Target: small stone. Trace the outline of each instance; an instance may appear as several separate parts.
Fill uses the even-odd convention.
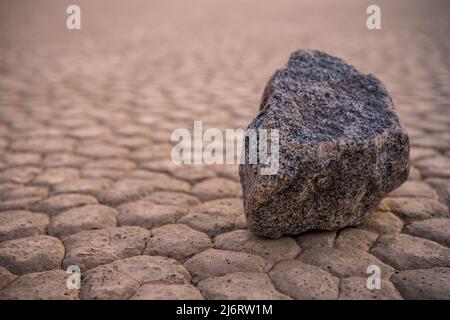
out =
[[[121,203],[137,200],[140,198],[150,194],[154,189],[154,183],[151,181],[136,179],[130,179],[126,179],[120,180],[112,185],[112,187],[105,191],[101,193],[98,198],[101,202],[110,205],[117,205]]]
[[[367,252],[351,247],[346,247],[338,249],[330,248],[316,248],[302,251],[297,259],[305,263],[317,266],[339,277],[345,277],[354,276],[367,277],[367,268],[371,265],[378,265],[381,269],[381,278],[389,279],[390,275],[394,272],[393,268],[385,264],[377,258]]]
[[[25,186],[21,186],[19,187],[15,187],[5,191],[0,194],[0,199],[3,200],[23,199],[26,198],[46,198],[48,195],[48,188],[44,187]]]
[[[208,278],[199,282],[198,286],[206,298],[212,300],[287,300],[291,298],[277,291],[273,285],[270,279],[266,274],[249,272],[236,272],[224,276]]]
[[[385,200],[391,211],[403,218],[407,220],[416,219],[425,219],[433,217],[444,217],[449,216],[449,210],[447,206],[435,199],[421,198],[405,198],[402,197],[398,198],[386,198]]]
[[[83,231],[67,237],[63,240],[66,247],[66,253],[63,265],[66,269],[70,265],[78,265],[83,271],[90,269],[99,265],[109,263],[113,261],[139,255],[143,252],[146,242],[150,237],[150,232],[144,228],[138,227],[117,227],[106,229]]]
[[[199,199],[191,195],[183,193],[177,192],[163,191],[159,191],[153,193],[149,196],[145,198],[157,204],[168,205],[172,205],[185,208],[189,208],[200,204]]]
[[[33,181],[33,184],[38,185],[55,185],[61,183],[65,181],[70,181],[78,179],[79,175],[78,169],[70,168],[58,167],[60,168],[51,168],[47,169],[42,173],[37,176]]]
[[[95,195],[100,193],[111,185],[111,180],[107,179],[76,179],[78,180],[66,181],[58,184],[54,186],[54,194],[69,193],[75,193]]]
[[[341,280],[339,299],[342,300],[402,300],[402,298],[395,287],[391,282],[387,280],[381,279],[380,289],[372,289],[367,288],[367,278],[354,277],[350,277]]]
[[[218,199],[226,198],[241,197],[242,193],[241,186],[237,183],[233,181],[227,179],[221,178],[212,178],[200,182],[194,185],[192,189],[192,194],[198,198],[203,201],[208,201]]]
[[[111,169],[115,169],[119,170],[128,171],[132,170],[136,168],[136,164],[133,162],[128,160],[117,158],[105,158],[107,159],[102,159],[89,162],[84,165],[84,168],[95,169],[93,168],[99,169],[104,168]]]
[[[21,167],[14,167],[9,169],[3,170],[0,174],[0,182],[10,182],[22,184],[25,184],[31,181],[35,176],[41,172],[41,169],[31,166],[25,166]]]
[[[449,249],[429,240],[403,234],[397,234],[395,235],[384,235],[379,238],[374,248],[372,248],[371,253],[398,270],[402,270],[426,268],[445,266],[450,265],[450,249]]]
[[[247,224],[246,220],[245,215],[239,215],[239,216],[235,218],[234,223],[234,229],[247,229]]]
[[[387,211],[376,211],[369,214],[365,222],[361,226],[361,227],[380,234],[395,233],[400,233],[404,225],[402,220],[392,213]]]
[[[5,268],[1,266],[0,267],[0,290],[4,288],[14,281],[17,277],[18,276],[16,276],[10,272]],[[1,292],[0,294],[0,300],[1,298]]]
[[[152,229],[151,233],[152,233],[151,237],[147,242],[144,254],[166,256],[182,262],[188,258],[200,252],[212,247],[212,242],[206,234],[192,229],[186,225],[180,224],[169,224],[161,227]]]
[[[378,237],[378,234],[368,231],[360,229],[354,228],[345,228],[339,232],[338,236],[336,239],[336,248],[349,247],[353,247],[364,251],[368,251],[371,247]]]
[[[242,200],[238,199],[220,199],[206,202],[203,204],[191,209],[190,213],[177,222],[185,224],[192,228],[205,233],[212,237],[224,232],[230,231],[234,229],[234,223],[238,217],[243,214]]]
[[[43,201],[36,205],[34,209],[38,211],[44,212],[50,215],[55,215],[72,208],[79,207],[86,205],[93,204],[97,204],[98,202],[96,198],[92,196],[88,195],[78,194],[61,194],[59,195],[52,196]]]
[[[56,216],[52,217],[50,225],[48,229],[50,235],[51,234],[60,237],[66,236],[71,234],[86,230],[92,230],[112,227],[116,227],[116,218],[117,212],[115,209],[101,205],[86,205],[86,206],[70,209]]]
[[[154,160],[140,164],[140,168],[146,169],[151,171],[160,172],[164,173],[171,174],[177,169],[181,167],[181,166],[182,165],[176,164],[170,160]]]
[[[3,212],[0,212],[0,242],[4,241],[9,240],[42,234],[45,234],[46,227],[49,223],[49,219],[47,215],[39,213],[34,213],[27,211],[7,211]]]
[[[286,66],[275,72],[265,89],[261,103],[259,115],[249,124],[248,129],[279,129],[279,166],[276,175],[265,175],[260,172],[266,164],[241,164],[240,174],[249,229],[261,236],[277,238],[283,235],[295,235],[310,230],[332,230],[360,224],[368,212],[375,209],[383,197],[407,180],[409,168],[409,142],[407,134],[400,124],[389,95],[382,83],[372,75],[363,75],[352,66],[339,59],[315,50],[300,50],[292,54]],[[245,145],[245,156],[249,157],[249,144]]]
[[[80,173],[80,177],[85,178],[91,178],[96,179],[100,178],[113,179],[118,179],[125,175],[126,173],[125,171],[121,170],[106,168],[83,168]]]
[[[81,298],[84,300],[124,300],[130,298],[140,286],[140,283],[130,275],[122,273],[116,270],[110,265],[104,265],[90,270],[85,275],[82,279],[83,279],[81,286]]]
[[[230,231],[234,229],[234,222],[236,218],[233,216],[227,216],[215,214],[190,213],[177,221],[181,224],[185,224],[194,229],[206,233],[210,237],[214,237],[221,233]]]
[[[26,210],[30,209],[38,203],[43,198],[39,197],[28,197],[26,198],[21,198],[3,201],[0,201],[0,211],[9,210]]]
[[[336,231],[311,231],[303,234],[297,237],[297,241],[302,249],[307,249],[325,247],[332,247],[334,243],[336,236]]]
[[[414,163],[419,160],[432,157],[438,156],[439,154],[438,152],[431,148],[426,148],[416,147],[412,147],[410,151],[410,157],[411,159]]]
[[[147,228],[153,228],[170,223],[174,223],[181,217],[187,213],[187,210],[179,207],[167,205],[159,205],[147,200],[140,200],[135,202],[125,203],[118,207],[119,212],[118,221],[121,225],[132,225],[141,226]]]
[[[156,256],[137,256],[116,261],[106,265],[99,266],[88,271],[85,275],[81,288],[81,295],[83,299],[127,299],[133,295],[140,286],[148,284],[188,284],[191,279],[189,272],[180,264],[174,260],[169,258]]]
[[[285,237],[278,239],[268,239],[257,236],[247,230],[238,230],[219,235],[215,238],[214,242],[215,248],[219,249],[235,251],[240,251],[261,256],[266,259],[273,262],[278,262],[284,260],[294,259],[301,250],[293,238]]]
[[[163,173],[153,172],[145,170],[136,170],[130,173],[129,173],[128,177],[132,179],[143,179],[148,181],[152,183],[155,191],[164,191],[185,192],[189,192],[191,188],[190,184],[188,182],[178,179],[173,178],[168,175]]]
[[[11,144],[10,148],[15,151],[36,152],[41,153],[62,152],[71,151],[74,146],[76,141],[72,139],[66,138],[40,137],[35,138],[21,138],[16,140]]]
[[[416,168],[412,166],[410,168],[409,177],[408,175],[408,180],[418,181],[422,180],[421,174],[419,170]]]
[[[436,191],[427,184],[423,182],[417,181],[407,181],[397,189],[390,193],[388,197],[421,197],[426,198],[437,199],[437,195]]]
[[[41,160],[41,156],[39,153],[29,152],[17,152],[15,153],[4,153],[3,156],[3,160],[10,166],[35,165],[38,165]]]
[[[129,151],[127,148],[110,144],[102,143],[91,143],[78,146],[76,150],[76,153],[83,156],[93,157],[98,158],[125,157],[128,155]]]
[[[188,181],[189,183],[193,184],[203,180],[213,178],[217,175],[212,171],[205,167],[196,165],[186,165],[176,169],[173,172],[173,176],[176,178]]]
[[[59,268],[64,256],[64,247],[61,242],[61,241],[54,237],[42,235],[35,236],[5,241],[0,244],[0,265],[17,275],[27,273],[44,271]]]
[[[416,221],[406,226],[405,230],[410,234],[424,238],[432,240],[448,247],[450,247],[450,219],[446,218],[434,218],[421,221]]]
[[[426,183],[427,183],[433,187],[437,192],[440,200],[444,203],[449,207],[450,207],[450,179],[430,178],[431,179],[426,179]]]
[[[88,158],[81,156],[69,153],[52,153],[45,156],[41,164],[45,167],[79,167],[88,161]]]
[[[67,281],[68,275],[64,270],[51,270],[49,271],[27,274],[21,276],[4,290],[0,292],[0,300],[78,300],[79,290],[75,289],[68,289],[66,281]]]
[[[191,285],[187,284],[173,284],[169,285],[159,284],[148,284],[150,285],[145,285],[138,289],[134,295],[129,300],[204,300],[204,298],[200,292],[197,288]]]
[[[439,155],[439,156],[427,158],[418,161],[414,164],[420,169],[422,175],[426,178],[436,177],[437,178],[443,178],[450,179],[450,157],[445,157]]]
[[[184,266],[190,271],[194,278],[193,280],[197,282],[208,277],[219,276],[235,272],[268,272],[272,265],[272,263],[261,257],[241,252],[227,251],[223,250],[209,249],[194,256],[185,262]]]
[[[405,299],[418,300],[450,300],[450,268],[430,268],[428,269],[421,269],[402,271],[392,276],[392,281]]]
[[[293,260],[294,261],[285,261],[278,264],[271,270],[269,274],[277,289],[295,299],[305,300],[303,299],[317,299],[321,300],[326,299],[336,299],[338,295],[339,279],[333,276],[327,272],[317,267]]]
[[[130,157],[133,160],[140,162],[148,161],[156,159],[166,159],[170,158],[171,152],[173,145],[167,144],[158,144],[154,145],[145,145],[135,151],[131,152]]]

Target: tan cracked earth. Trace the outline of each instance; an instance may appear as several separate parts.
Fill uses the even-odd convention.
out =
[[[108,1],[77,1],[82,11],[82,31],[68,31],[65,26],[67,1],[2,1],[0,7],[0,299],[387,299],[450,298],[450,76],[449,9],[447,1],[375,1],[382,7],[382,30],[370,31],[365,27],[367,1],[261,1],[257,0],[123,1],[119,5]],[[283,65],[293,50],[307,47],[322,50],[345,59],[367,73],[373,73],[385,83],[411,139],[412,170],[408,181],[387,197],[362,226],[331,232],[315,232],[273,240],[258,238],[246,230],[237,166],[176,166],[170,162],[170,133],[177,128],[192,128],[194,120],[202,120],[207,128],[244,128],[256,114],[263,87],[275,69]],[[81,290],[66,289],[67,266],[78,265],[82,271]],[[381,290],[366,289],[367,267],[374,264],[381,268]]]

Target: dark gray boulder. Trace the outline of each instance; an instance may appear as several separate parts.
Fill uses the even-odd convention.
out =
[[[391,98],[382,83],[372,75],[364,75],[342,60],[319,51],[301,50],[292,54],[286,66],[275,72],[266,87],[262,99],[259,113],[247,129],[279,129],[279,171],[273,175],[262,175],[260,170],[264,164],[240,164],[240,174],[248,227],[257,235],[274,238],[284,235],[295,235],[310,230],[333,230],[362,223],[366,215],[377,207],[382,197],[402,184],[407,178],[409,171],[409,139],[395,112]],[[249,156],[248,142],[245,147],[245,155]]]

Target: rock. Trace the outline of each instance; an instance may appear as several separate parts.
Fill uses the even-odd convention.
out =
[[[52,270],[48,271],[23,275],[18,278],[10,285],[2,291],[0,293],[0,300],[6,299],[11,300],[78,300],[79,290],[75,289],[68,289],[66,283],[69,275],[64,270]]]
[[[308,249],[322,247],[332,247],[336,238],[336,231],[310,231],[312,232],[307,232],[297,237],[297,241],[302,249]]]
[[[200,201],[195,197],[191,195],[179,192],[160,191],[153,193],[149,196],[145,198],[157,204],[168,205],[172,205],[185,208],[189,208],[200,204]]]
[[[109,263],[113,261],[133,256],[140,255],[144,249],[146,241],[150,236],[150,232],[144,228],[138,227],[116,227],[106,229],[83,231],[66,237],[63,241],[66,248],[66,253],[63,265],[65,269],[70,265],[78,265],[82,271],[90,269],[99,265]]]
[[[399,233],[402,229],[403,225],[403,221],[391,212],[385,211],[376,211],[370,213],[361,227],[380,234],[395,233]]]
[[[400,197],[398,198],[386,198],[385,201],[391,211],[398,215],[406,220],[417,219],[425,219],[433,217],[444,217],[449,216],[449,212],[448,207],[444,204],[435,199],[421,198],[412,198]]]
[[[194,185],[191,191],[193,195],[197,197],[203,201],[207,201],[224,198],[228,198],[239,197],[243,194],[238,182],[233,181],[228,179],[222,178],[209,178],[211,179],[204,180]]]
[[[88,195],[80,194],[60,194],[48,198],[36,205],[35,210],[44,212],[50,215],[55,215],[62,212],[75,207],[78,207],[90,204],[97,204],[98,202],[96,198],[92,196]]]
[[[161,227],[152,229],[151,233],[152,233],[151,237],[147,242],[144,254],[166,256],[175,259],[179,261],[183,261],[192,256],[211,247],[212,247],[212,242],[206,234],[192,229],[186,225],[180,224],[169,224]]]
[[[92,230],[112,227],[116,227],[116,219],[117,211],[114,209],[103,205],[93,204],[75,208],[66,211],[56,216],[52,217],[48,230],[49,234],[55,235],[60,237],[86,230]]]
[[[422,176],[426,178],[433,177],[450,179],[450,157],[437,156],[432,158],[428,158],[421,160],[417,161],[417,166],[421,172]]]
[[[3,192],[0,195],[0,199],[3,200],[8,200],[28,198],[40,198],[42,199],[47,197],[48,195],[48,188],[44,187],[24,186],[19,186],[21,187],[12,188]]]
[[[220,277],[212,277],[199,282],[198,286],[206,298],[212,300],[287,300],[291,298],[277,291],[266,274],[247,272],[236,272]]]
[[[51,168],[47,169],[42,173],[37,176],[33,181],[33,184],[38,185],[55,185],[66,181],[70,181],[75,180],[79,178],[79,173],[77,169],[71,168],[60,167],[58,168]]]
[[[191,209],[190,213],[178,221],[180,223],[185,224],[196,230],[206,233],[208,236],[213,237],[219,234],[233,230],[235,226],[235,223],[240,216],[243,215],[243,211],[242,200],[238,199],[221,199],[217,200],[209,201]]]
[[[159,205],[147,200],[140,200],[135,202],[125,203],[118,207],[119,212],[118,219],[120,225],[132,225],[141,226],[147,228],[152,228],[171,223],[175,223],[179,218],[187,213],[187,209],[169,205]]]
[[[393,275],[392,280],[404,298],[407,299],[422,300],[427,299],[450,300],[450,268],[431,268],[429,269],[422,269],[403,271],[397,274]]]
[[[214,239],[215,247],[219,249],[246,252],[246,253],[259,255],[266,259],[274,262],[278,262],[283,260],[294,259],[301,250],[293,238],[285,237],[278,239],[268,239],[257,236],[247,230],[237,230],[219,235]]]
[[[38,202],[42,200],[42,197],[27,197],[25,198],[21,198],[8,200],[4,201],[0,201],[0,211],[11,210],[27,210],[31,208],[37,204]]]
[[[363,221],[367,213],[375,209],[383,197],[407,180],[409,169],[409,143],[407,134],[400,124],[389,95],[381,82],[371,75],[363,75],[354,68],[341,60],[318,51],[303,50],[294,53],[285,67],[277,71],[266,87],[262,100],[259,114],[250,124],[248,129],[279,129],[279,169],[276,175],[261,175],[260,170],[264,164],[243,164],[240,168],[241,183],[243,188],[244,202],[249,228],[258,235],[275,238],[284,234],[293,235],[313,229],[332,230],[359,224]],[[248,143],[245,152],[248,157],[249,148]]]
[[[45,167],[53,167],[68,166],[77,167],[82,165],[89,160],[88,159],[88,158],[81,156],[69,153],[52,153],[45,156],[41,164]]]
[[[327,272],[315,266],[309,265],[296,260],[292,261],[285,261],[278,264],[271,270],[269,274],[277,289],[296,299],[336,299],[338,295],[339,279],[333,276]]]
[[[404,234],[398,234],[394,235],[385,235],[380,237],[371,252],[373,254],[385,262],[399,270],[417,269],[426,268],[446,266],[450,266],[450,249],[429,240]]]
[[[185,165],[180,168],[174,171],[173,173],[174,177],[180,179],[188,181],[190,183],[196,183],[202,180],[203,180],[215,177],[215,173],[211,170],[206,167],[195,165]]]
[[[15,167],[8,169],[5,170],[0,173],[0,182],[10,182],[22,184],[25,184],[31,181],[35,176],[41,172],[41,169],[37,167],[31,166],[22,166],[20,167]]]
[[[344,300],[402,300],[402,298],[395,287],[391,282],[387,280],[381,279],[380,289],[367,289],[367,278],[354,277],[350,277],[341,280],[339,299]]]
[[[261,257],[241,252],[227,251],[223,250],[209,249],[192,257],[184,263],[185,267],[189,270],[194,277],[194,281],[198,281],[208,277],[219,276],[235,272],[268,272],[272,265],[272,263]]]
[[[113,184],[112,187],[102,192],[98,197],[101,202],[106,204],[115,206],[121,203],[136,200],[142,197],[151,193],[154,189],[154,183],[150,181],[137,179],[130,179],[126,179],[120,180]]]
[[[112,181],[108,179],[75,179],[77,180],[65,181],[60,183],[54,186],[54,194],[69,193],[75,193],[84,194],[97,195],[105,189],[109,187]]]
[[[84,299],[126,299],[132,296],[140,286],[148,284],[188,284],[192,278],[189,273],[184,267],[174,260],[166,257],[148,256],[138,256],[116,261],[106,265],[99,266],[88,271],[83,278],[81,289],[81,297]]]
[[[304,263],[314,265],[323,269],[338,277],[347,277],[351,276],[368,277],[367,268],[371,265],[376,265],[380,267],[382,279],[389,279],[390,275],[394,272],[393,268],[387,265],[374,256],[364,251],[351,247],[343,247],[339,249],[329,248],[317,248],[306,250],[300,253],[298,259]]]
[[[39,213],[34,213],[27,211],[6,211],[4,212],[0,212],[0,242],[13,239],[24,237],[32,236],[41,234],[45,234],[45,229],[49,222],[49,219],[47,215]]]
[[[446,218],[434,218],[421,221],[416,221],[406,226],[405,231],[413,235],[429,239],[437,242],[450,248],[450,219]]]
[[[421,198],[419,197],[434,199],[438,198],[436,191],[426,183],[419,181],[413,181],[409,180],[400,187],[394,191],[389,194],[390,197],[416,197]]]
[[[368,231],[357,228],[345,228],[339,232],[339,234],[336,240],[336,247],[338,248],[349,247],[353,247],[367,252],[378,237],[378,234]]]
[[[0,290],[7,286],[17,278],[17,276],[16,276],[10,272],[5,268],[0,266]]]
[[[450,179],[430,178],[431,179],[426,179],[426,182],[434,188],[437,192],[440,200],[448,206],[450,207]]]
[[[150,285],[145,285],[138,289],[134,295],[129,299],[134,300],[204,300],[204,298],[198,289],[191,285],[187,284],[172,284],[168,285],[162,284],[148,284]]]
[[[45,271],[57,268],[60,268],[65,251],[64,247],[59,239],[50,236],[42,235],[35,236],[5,241],[0,244],[0,265],[6,268],[15,274],[19,275],[27,273]]]

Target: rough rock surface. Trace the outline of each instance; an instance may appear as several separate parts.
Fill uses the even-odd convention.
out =
[[[267,85],[263,95],[259,115],[249,124],[248,129],[279,129],[279,171],[274,175],[263,175],[260,170],[265,164],[244,164],[239,167],[249,228],[259,235],[276,238],[284,234],[293,235],[314,229],[332,230],[361,223],[368,212],[376,208],[383,197],[407,180],[409,169],[409,138],[399,121],[389,94],[381,82],[372,75],[363,75],[352,66],[339,59],[318,51],[303,50],[293,53],[287,65],[275,73]],[[249,144],[244,151],[248,159]]]

